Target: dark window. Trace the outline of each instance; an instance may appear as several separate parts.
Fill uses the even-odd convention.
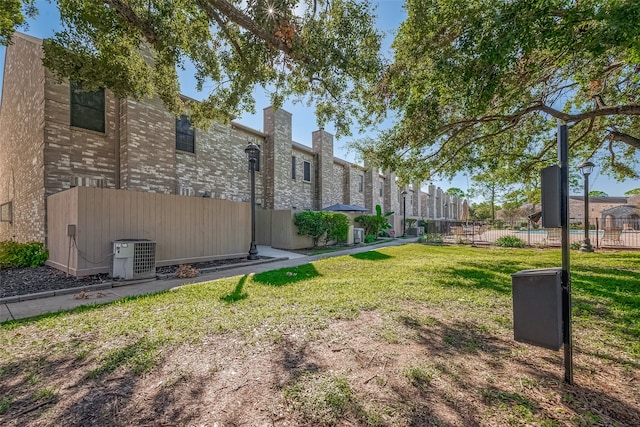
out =
[[[71,126],[77,127],[104,133],[105,131],[105,93],[103,88],[93,91],[87,91],[82,89],[82,84],[77,82],[72,82],[70,86],[70,122]]]
[[[296,157],[294,156],[292,156],[291,169],[291,175],[292,179],[296,179]]]
[[[303,180],[309,182],[311,181],[310,168],[310,162],[304,161],[303,166],[304,166],[303,173]]]
[[[359,177],[359,192],[363,192],[363,177],[361,174]]]
[[[381,186],[379,190],[379,196],[382,197],[383,195],[383,187]]]
[[[176,150],[184,151],[186,152],[195,153],[195,131],[190,121],[185,115],[181,115],[179,119],[176,120]]]

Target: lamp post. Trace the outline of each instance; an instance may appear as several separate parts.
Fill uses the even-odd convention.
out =
[[[249,142],[244,152],[247,153],[251,178],[251,241],[248,259],[250,260],[254,260],[258,259],[258,252],[255,241],[255,173],[256,165],[260,151],[260,148],[253,142]]]
[[[403,197],[403,232],[402,236],[403,238],[406,237],[406,195],[408,194],[406,190],[404,190],[400,193]]]
[[[584,161],[579,167],[580,171],[584,178],[584,241],[581,246],[579,250],[582,252],[593,252],[594,250],[590,242],[589,217],[589,176],[592,172],[594,168],[595,164],[589,161]]]

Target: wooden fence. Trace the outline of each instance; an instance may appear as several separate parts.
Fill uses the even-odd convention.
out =
[[[148,239],[156,242],[156,266],[244,256],[248,253],[251,235],[249,203],[215,199],[109,189],[77,187],[47,197],[47,246],[50,252],[49,265],[77,276],[109,272],[112,260],[112,242],[121,239]]]

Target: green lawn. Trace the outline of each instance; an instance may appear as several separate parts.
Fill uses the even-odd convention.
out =
[[[47,397],[52,403],[25,414],[27,424],[59,412],[55,407],[73,396],[65,392],[64,376],[45,368],[54,364],[83,377],[83,387],[117,374],[141,378],[159,376],[163,363],[175,349],[189,347],[205,353],[208,341],[222,337],[240,341],[243,348],[272,349],[290,339],[291,334],[305,335],[308,343],[327,338],[323,333],[335,322],[357,319],[365,313],[375,313],[382,321],[371,325],[367,332],[382,348],[372,355],[370,366],[384,349],[398,358],[404,346],[414,345],[418,337],[436,339],[441,346],[460,350],[455,354],[473,364],[488,348],[488,339],[500,339],[507,352],[496,352],[491,358],[527,360],[527,354],[550,358],[548,367],[561,366],[560,354],[511,342],[511,274],[524,269],[560,267],[561,254],[558,250],[473,248],[457,246],[428,246],[413,244],[348,256],[329,258],[303,266],[191,285],[156,295],[131,298],[102,306],[82,308],[29,320],[3,323],[0,332],[0,413],[0,423]],[[640,365],[640,254],[629,252],[584,254],[572,251],[572,278],[577,366],[576,382],[589,375],[599,375],[604,366],[621,373],[619,379],[612,377],[614,398],[629,406],[623,410],[632,420],[640,419],[639,401],[627,402],[624,397],[633,393],[624,382],[625,374],[637,378]],[[553,377],[555,382],[529,394],[479,384],[469,399],[477,399],[477,408],[470,421],[488,425],[538,423],[542,425],[597,425],[612,420],[624,426],[628,419],[589,410],[579,411],[580,405],[562,400],[591,399],[576,390],[558,392],[558,376],[552,371],[541,384]],[[359,425],[409,425],[419,404],[383,404],[360,390],[358,384],[348,382],[353,371],[335,373],[335,386],[343,392],[338,410],[327,419],[306,408],[297,380],[310,382],[309,374],[292,376],[292,383],[283,390],[273,389],[273,394],[291,411],[287,416],[302,422],[333,424],[346,417]],[[452,378],[464,376],[465,369],[446,367],[447,358],[438,363],[416,357],[408,364],[397,363],[395,381],[406,381],[406,386],[415,388],[422,406],[429,409],[430,425],[447,424],[446,412],[424,391],[445,377],[445,372],[456,371]],[[549,408],[534,399],[537,393],[557,393],[561,408]],[[494,374],[498,382],[509,382],[509,371]],[[446,396],[450,393],[455,408],[455,381],[451,380]],[[471,391],[474,379],[467,377],[461,383]],[[443,351],[428,346],[434,359]],[[378,394],[389,392],[380,381]],[[344,402],[358,402],[356,410]],[[384,372],[391,365],[379,365]],[[368,388],[378,380],[364,383]],[[525,376],[533,382],[535,374]]]

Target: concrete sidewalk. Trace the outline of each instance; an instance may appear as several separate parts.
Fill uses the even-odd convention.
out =
[[[260,260],[203,274],[193,279],[181,279],[173,278],[169,279],[137,282],[118,282],[93,285],[66,291],[66,293],[50,296],[37,295],[24,296],[18,301],[7,302],[0,304],[0,322],[11,320],[23,319],[61,310],[68,310],[79,306],[108,303],[125,297],[132,296],[151,294],[175,288],[185,284],[198,283],[240,275],[245,275],[288,267],[292,267],[312,262],[324,258],[361,253],[378,249],[384,247],[413,243],[416,239],[395,239],[378,245],[353,247],[345,250],[310,256],[275,249],[265,246],[258,246],[259,255],[271,257],[271,260]]]

